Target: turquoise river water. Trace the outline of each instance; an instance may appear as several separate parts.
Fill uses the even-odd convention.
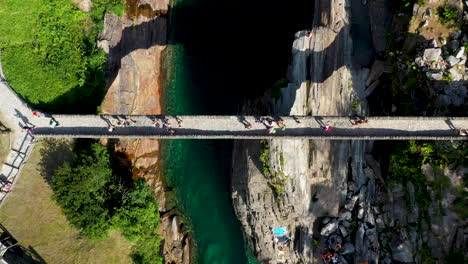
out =
[[[294,32],[310,27],[313,1],[307,0],[292,0],[286,5],[280,0],[259,0],[247,2],[228,0],[175,0],[169,13],[170,17],[168,42],[163,67],[163,110],[165,115],[216,114],[236,114],[243,101],[260,96],[277,81],[285,77],[290,56]],[[235,215],[230,196],[230,179],[232,148],[233,140],[164,140],[162,144],[163,168],[168,185],[176,191],[179,207],[190,221],[197,248],[198,263],[207,264],[253,264],[257,262],[246,247],[240,225]]]

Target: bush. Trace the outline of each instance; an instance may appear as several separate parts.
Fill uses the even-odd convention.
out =
[[[455,7],[449,6],[443,6],[438,8],[439,21],[443,24],[456,24],[458,19],[459,10]]]
[[[110,168],[109,155],[104,147],[97,145],[92,145],[90,150],[83,151],[75,155],[70,163],[66,163],[60,168],[56,172],[52,180],[52,189],[54,193],[53,197],[62,209],[69,222],[87,236],[92,239],[104,237],[110,227],[111,213],[111,208],[109,208],[109,201],[112,196],[111,189],[112,171]]]
[[[143,179],[141,179],[134,182],[130,192],[123,197],[122,202],[122,207],[118,209],[114,220],[115,226],[119,227],[125,237],[131,241],[136,241],[145,237],[155,234],[157,231],[159,220],[159,214],[157,205],[154,198],[154,195],[149,186]]]
[[[144,238],[138,243],[133,248],[131,256],[133,260],[136,264],[157,264],[164,263],[158,251],[154,250],[160,248],[160,244],[161,240],[159,236],[149,236]]]
[[[81,142],[75,145],[74,153],[71,161],[66,163],[57,169],[52,181],[53,197],[62,209],[69,222],[89,238],[94,239],[105,237],[109,228],[119,229],[126,238],[135,243],[132,254],[136,263],[163,263],[159,254],[160,237],[156,234],[158,228],[159,220],[159,213],[157,204],[150,186],[142,179],[133,182],[128,179],[120,178],[116,171],[112,170],[113,161],[108,149],[98,144],[87,144],[87,142]]]

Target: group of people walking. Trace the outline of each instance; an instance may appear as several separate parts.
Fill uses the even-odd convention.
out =
[[[24,125],[21,127],[23,131],[28,133],[28,134],[31,138],[30,144],[36,143],[37,139],[34,137],[33,132],[37,126],[32,123],[24,116],[19,112],[15,115],[22,119]],[[53,117],[51,116],[47,116],[43,115],[36,111],[32,111],[32,115],[37,118],[40,118],[45,117],[50,118],[49,122],[49,126],[50,128],[54,128],[58,126],[59,124],[57,120]]]
[[[279,117],[275,118],[275,119],[267,117],[261,117],[254,121],[257,123],[259,123],[263,125],[267,129],[269,134],[275,134],[276,132],[276,128],[274,127],[275,123],[277,127],[283,131],[286,130],[286,126],[284,123],[283,119],[282,119]]]
[[[136,125],[137,121],[132,119],[125,116],[116,116],[118,117],[113,117],[117,119],[117,123],[114,125],[110,120],[106,119],[105,119],[108,124],[107,128],[108,132],[113,132],[116,127],[120,127],[125,128]],[[173,135],[177,132],[176,131],[172,126],[169,119],[165,117],[161,117],[159,118],[155,117],[151,117],[150,119],[153,127],[157,128],[161,128],[165,130],[172,135]],[[176,121],[179,128],[183,127],[182,126],[182,120],[176,116],[174,116],[175,121]]]

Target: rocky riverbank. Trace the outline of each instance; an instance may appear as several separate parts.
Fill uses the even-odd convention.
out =
[[[437,166],[426,160],[427,164],[421,167],[428,180],[415,182],[418,177],[418,167],[411,181],[395,180],[395,174],[389,173],[389,157],[382,148],[376,150],[373,142],[343,141],[272,140],[268,141],[235,141],[233,156],[232,197],[236,213],[244,229],[249,243],[262,263],[319,263],[328,252],[336,252],[336,257],[343,263],[381,262],[386,263],[429,263],[464,249],[462,243],[465,239],[463,226],[467,224],[455,212],[453,202],[461,197],[457,190],[462,189],[464,167],[453,163],[453,157],[445,159],[446,164]],[[257,102],[246,105],[243,112],[247,114],[271,113],[270,108],[277,114],[304,115],[366,115],[368,111],[366,99],[375,89],[390,89],[379,80],[389,75],[401,77],[405,81],[409,80],[405,76],[413,66],[403,63],[392,64],[385,35],[389,27],[388,12],[384,10],[384,1],[370,1],[369,8],[373,46],[376,56],[373,66],[368,69],[353,60],[356,42],[352,41],[350,33],[350,13],[351,1],[316,1],[312,29],[296,33],[293,45],[292,62],[289,68],[288,85],[281,89],[281,98],[273,99],[267,95]],[[466,91],[458,85],[465,77],[463,48],[456,43],[463,42],[463,34],[454,32],[447,35],[454,48],[427,47],[419,48],[420,57],[415,57],[425,76],[438,67],[441,75],[456,78],[445,82],[446,88],[434,89],[438,93],[432,94],[437,101],[445,100],[444,107],[463,105],[466,100]],[[291,240],[285,245],[276,243],[271,228],[286,227]],[[442,145],[431,146],[438,153],[458,153],[467,149],[465,145]],[[444,114],[447,108],[439,107],[433,113]],[[422,58],[432,52],[436,52],[433,60]],[[399,27],[398,14],[394,14],[394,26]],[[399,103],[388,113],[401,111]],[[445,90],[457,85],[456,92],[449,93]],[[393,169],[404,165],[392,160]],[[423,198],[425,184],[430,196]],[[450,179],[450,184],[440,185],[446,179]],[[453,68],[457,73],[443,73]],[[433,167],[444,172],[433,173]],[[352,4],[361,4],[358,0]],[[422,200],[428,201],[423,206]]]
[[[103,113],[119,115],[132,114],[162,114],[161,97],[161,68],[163,52],[166,48],[167,24],[167,15],[169,7],[169,0],[128,0],[126,14],[120,18],[112,14],[106,14],[104,24],[104,30],[100,36],[99,47],[109,53],[109,76],[106,95],[101,109]],[[143,139],[135,140],[127,140],[121,139],[115,142],[116,150],[123,165],[131,168],[133,178],[145,178],[153,188],[158,202],[161,215],[161,222],[159,232],[163,239],[162,252],[166,263],[189,263],[190,257],[191,238],[183,217],[177,210],[173,193],[165,184],[163,175],[161,175],[160,144],[158,140]]]

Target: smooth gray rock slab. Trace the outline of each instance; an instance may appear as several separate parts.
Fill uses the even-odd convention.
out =
[[[439,48],[428,48],[430,49],[425,49],[423,55],[423,60],[427,62],[436,61],[438,61],[440,56],[442,52],[443,51]]]
[[[338,228],[338,226],[339,226],[337,221],[333,221],[325,225],[322,229],[320,233],[322,236],[327,235],[330,233],[334,233]]]
[[[447,61],[447,62],[450,66],[454,66],[458,64],[459,60],[458,58],[457,60],[457,58],[453,56],[449,56],[446,61]]]

